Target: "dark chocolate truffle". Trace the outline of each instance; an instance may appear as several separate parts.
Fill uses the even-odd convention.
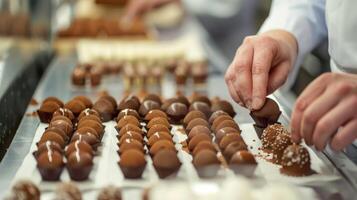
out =
[[[140,102],[138,98],[136,96],[130,95],[126,97],[120,102],[119,106],[119,110],[129,109],[133,109],[138,111],[140,106]]]
[[[80,113],[85,109],[86,109],[85,103],[84,105],[83,102],[78,100],[72,100],[68,102],[64,105],[64,108],[66,108],[72,111],[72,112],[75,116],[79,116]]]
[[[97,200],[122,200],[122,196],[121,189],[117,187],[113,186],[107,186],[100,191],[98,195]]]
[[[189,142],[188,146],[190,151],[193,151],[197,144],[201,142],[202,141],[212,141],[212,138],[208,135],[204,134],[200,134],[195,136],[189,141]]]
[[[59,116],[63,116],[71,120],[72,124],[75,120],[75,117],[71,110],[70,110],[66,108],[61,108],[57,109],[53,114],[53,117]]]
[[[195,102],[201,102],[205,103],[209,106],[211,106],[211,102],[209,98],[206,96],[194,94],[192,98],[191,104]]]
[[[49,127],[51,128],[47,128],[44,133],[44,134],[46,133],[53,132],[61,136],[65,142],[68,142],[69,138],[63,130],[62,132],[62,130],[55,127]]]
[[[67,163],[66,166],[70,176],[72,180],[78,181],[82,181],[88,179],[90,172],[92,169],[93,163],[93,159],[92,155],[86,152],[82,151],[78,150],[80,151],[75,151],[70,154],[67,159]]]
[[[60,129],[65,132],[68,137],[70,137],[71,136],[73,131],[73,127],[72,123],[67,122],[69,121],[63,120],[54,120],[56,121],[51,121],[49,125],[50,128],[54,127]]]
[[[47,141],[43,143],[39,145],[38,144],[38,148],[34,153],[35,158],[36,158],[41,154],[44,152],[52,151],[56,151],[60,153],[61,154],[63,154],[63,150],[61,146],[57,143],[53,141]]]
[[[35,184],[30,181],[26,180],[22,180],[17,182],[16,182],[14,186],[12,188],[13,199],[24,200],[40,200],[40,197],[41,193],[39,189]]]
[[[160,106],[162,103],[161,99],[158,95],[154,94],[149,94],[143,99],[143,103],[144,102],[148,100],[154,101],[158,103]]]
[[[199,134],[202,134],[211,135],[211,133],[209,129],[210,128],[205,127],[207,126],[198,125],[194,127],[193,127],[189,133],[188,136],[189,140],[193,138],[195,136]]]
[[[137,132],[141,134],[143,134],[143,133],[142,129],[136,126],[131,124],[128,124],[126,125],[120,129],[120,132],[117,128],[118,134],[119,132],[119,137],[120,137],[125,133],[129,131],[133,131]]]
[[[192,128],[193,129],[196,126],[201,125],[206,127],[209,128],[209,125],[207,121],[201,118],[197,118],[193,120],[189,122],[189,123],[186,128],[187,132],[190,132]]]
[[[67,158],[74,152],[77,151],[85,152],[91,155],[92,157],[94,154],[94,152],[92,148],[89,144],[84,141],[76,140],[78,141],[75,141],[66,146],[65,154]]]
[[[309,175],[313,172],[312,171],[310,167],[311,165],[310,156],[308,150],[304,147],[300,145],[294,144],[292,144],[285,149],[283,154],[281,163],[282,167],[280,171],[284,174],[291,176],[304,176]]]
[[[233,154],[229,162],[230,165],[238,165],[245,164],[252,165],[256,165],[257,163],[254,157],[249,151],[245,150],[240,150],[242,151],[238,151]]]
[[[85,106],[87,108],[91,108],[93,105],[92,101],[87,97],[85,96],[77,96],[72,99],[77,100],[78,100],[82,102]]]
[[[126,179],[127,178],[134,179],[141,178],[141,177],[146,165],[146,161],[143,153],[142,152],[135,149],[130,149],[123,153],[120,158],[119,165]]]
[[[219,145],[220,148],[223,152],[225,149],[230,143],[235,142],[244,142],[242,138],[239,134],[235,133],[229,133],[224,136],[223,137],[220,142]]]
[[[116,110],[118,106],[116,101],[115,98],[109,95],[103,95],[97,100],[99,101],[104,99],[105,100],[109,101],[113,107],[114,109],[115,110]]]
[[[101,140],[101,134],[99,133],[94,129],[90,127],[84,126],[79,128],[73,133],[76,134],[91,134],[95,136],[98,140]]]
[[[283,125],[277,124],[272,124],[274,125],[270,125],[266,128],[265,128],[261,137],[262,147],[262,149],[266,151],[270,151],[275,140],[277,136],[283,133],[288,134],[287,130],[285,129]]]
[[[93,108],[95,110],[100,114],[101,118],[104,122],[110,121],[113,118],[116,111],[115,108],[111,102],[105,99],[99,99],[98,101],[94,103]]]
[[[197,155],[198,152],[202,150],[207,149],[214,151],[216,151],[216,149],[211,141],[202,141],[198,143],[192,152],[193,157],[194,156]]]
[[[205,149],[200,151],[193,157],[193,161],[192,162],[198,173],[200,177],[212,177],[216,175],[220,166],[220,163],[217,157],[216,152],[208,149]]]
[[[52,102],[56,103],[59,107],[63,107],[64,105],[64,104],[61,100],[56,97],[50,96],[51,97],[47,97],[47,98],[43,100],[42,104],[44,104],[48,102]]]
[[[37,159],[37,168],[38,168],[43,180],[50,181],[60,180],[59,179],[59,178],[63,168],[63,158],[61,154],[56,151],[46,151],[39,155]]]
[[[177,102],[182,103],[186,105],[188,108],[190,105],[190,103],[188,99],[183,95],[179,95],[176,97],[177,101]]]
[[[245,150],[247,150],[247,148],[246,144],[242,141],[236,141],[229,143],[226,147],[223,152],[223,154],[227,161],[229,161],[234,153],[238,151]]]
[[[91,145],[94,150],[96,149],[100,142],[95,135],[89,133],[85,134],[82,134],[76,133],[72,136],[71,141],[72,142],[76,141],[78,140],[87,142],[90,146]]]
[[[120,138],[119,141],[119,145],[120,145],[125,141],[123,140],[130,139],[134,139],[142,143],[143,139],[143,137],[140,133],[133,131],[129,131],[125,132],[121,137],[118,138]]]
[[[84,127],[88,127],[92,128],[96,131],[97,135],[101,137],[104,131],[104,128],[102,124],[96,121],[92,120],[82,120],[78,123],[77,127],[77,131],[78,130]]]
[[[140,117],[136,110],[130,109],[125,109],[121,111],[120,111],[116,119],[117,122],[123,118],[125,116],[132,116],[138,119],[139,121]]]
[[[149,137],[147,145],[148,144],[150,146],[151,146],[155,143],[160,140],[168,140],[172,141],[172,138],[170,134],[166,132],[157,132],[155,133]]]
[[[175,102],[179,102],[180,101],[176,98],[168,98],[170,99],[166,99],[163,104],[162,103],[161,110],[162,110],[166,111],[167,109],[171,104]]]
[[[212,112],[218,111],[221,110],[227,113],[232,117],[234,117],[236,114],[231,103],[225,100],[220,100],[218,101],[213,104],[212,105],[212,109],[211,107]]]
[[[145,100],[147,101],[144,101],[141,105],[139,109],[139,114],[144,117],[150,110],[159,109],[160,109],[160,104],[154,101],[150,100]]]
[[[177,103],[173,103],[167,108],[166,112],[167,114],[170,118],[173,123],[179,123],[186,115],[188,111],[187,106],[185,104],[176,102]]]
[[[199,101],[195,101],[197,102],[193,102],[189,108],[189,111],[198,110],[205,114],[205,115],[207,119],[209,118],[211,114],[211,110],[210,106],[206,103]]]
[[[37,112],[39,116],[41,122],[45,123],[49,123],[51,121],[53,114],[56,110],[60,108],[60,107],[57,103],[49,101],[50,102],[43,103]]]
[[[83,120],[81,119],[87,116],[93,115],[97,117],[99,120],[100,123],[101,121],[100,114],[98,113],[99,112],[93,109],[87,108],[86,109],[82,111],[78,117],[78,121],[79,121]]]
[[[162,149],[154,155],[153,160],[153,164],[160,178],[164,178],[176,176],[177,173],[181,165],[181,163],[178,158],[177,155],[176,151],[168,149]]]
[[[216,110],[218,111],[214,111],[211,115],[209,119],[209,123],[212,124],[216,118],[222,115],[229,115],[227,113],[221,110]]]
[[[160,124],[161,124],[167,127],[168,128],[170,128],[170,125],[167,119],[165,118],[160,117],[156,117],[149,121],[148,125],[147,123],[147,128],[150,129],[155,125]]]
[[[143,145],[140,141],[133,139],[125,139],[125,141],[124,139],[120,145],[119,149],[119,153],[122,154],[126,151],[130,149],[135,149],[143,152]]]
[[[207,120],[207,118],[205,114],[200,111],[196,110],[192,111],[190,111],[185,117],[183,121],[183,125],[186,127],[191,120],[192,122],[192,120],[197,118],[201,118],[205,120]]]
[[[39,146],[43,143],[48,142],[46,141],[51,141],[55,142],[61,146],[63,149],[65,146],[65,141],[62,137],[62,136],[55,132],[51,131],[47,132],[45,132],[41,137],[40,141],[38,142],[38,146]]]
[[[281,113],[281,112],[277,103],[273,100],[269,98],[267,98],[264,105],[263,106],[260,110],[253,111],[252,110],[250,114],[253,119],[258,126],[262,127],[266,127],[270,124],[272,124],[276,123]]]
[[[153,156],[162,149],[169,149],[176,150],[174,145],[172,141],[166,140],[160,140],[155,143],[154,143],[150,149],[150,154]]]

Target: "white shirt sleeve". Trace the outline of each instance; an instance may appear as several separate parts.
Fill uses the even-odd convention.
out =
[[[202,14],[214,16],[214,17],[225,18],[229,17],[239,12],[241,6],[242,0],[182,0],[183,3],[188,10],[193,13],[198,14]]]
[[[327,29],[325,17],[325,0],[273,0],[271,8],[270,13],[268,17],[258,32],[261,33],[275,29],[282,29],[292,33],[296,37],[298,45],[298,56],[293,69],[291,76],[295,77],[298,70],[298,66],[300,66],[306,54],[307,54],[317,46],[327,35]]]

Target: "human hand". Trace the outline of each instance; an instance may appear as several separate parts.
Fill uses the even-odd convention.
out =
[[[291,120],[292,139],[297,142],[303,138],[308,145],[314,145],[319,150],[323,150],[329,142],[333,150],[341,150],[354,141],[357,137],[357,75],[333,73],[327,73],[320,76],[311,83],[302,93],[298,98],[294,107]]]
[[[230,94],[235,101],[241,105],[246,107],[251,110],[258,110],[263,106],[267,95],[273,92],[282,85],[283,85],[287,78],[289,72],[295,61],[297,54],[297,43],[295,37],[290,33],[283,30],[274,30],[259,35],[246,37],[237,51],[233,61],[226,71],[225,80],[229,90]]]

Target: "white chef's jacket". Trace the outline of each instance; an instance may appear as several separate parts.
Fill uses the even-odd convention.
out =
[[[351,73],[357,73],[357,1],[355,0],[274,0],[268,17],[259,31],[260,33],[275,29],[283,29],[290,32],[296,37],[298,45],[298,57],[296,62],[296,66],[300,65],[305,55],[318,45],[325,37],[328,37],[329,45],[329,52],[331,59],[331,67],[332,71]],[[292,74],[294,77],[298,68],[294,66]]]

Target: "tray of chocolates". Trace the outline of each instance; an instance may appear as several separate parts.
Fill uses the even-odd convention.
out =
[[[261,111],[252,112],[251,115],[257,125],[247,124],[239,124],[233,119],[237,114],[230,103],[224,99],[216,98],[211,99],[203,95],[195,95],[191,97],[180,95],[171,98],[165,99],[155,94],[149,94],[140,98],[134,95],[127,95],[119,101],[109,95],[105,94],[93,101],[85,96],[76,96],[65,103],[55,97],[47,97],[42,103],[37,112],[41,122],[35,134],[30,152],[26,157],[15,176],[14,181],[24,178],[29,178],[39,185],[40,191],[53,192],[58,183],[68,181],[74,181],[81,190],[95,190],[110,184],[119,187],[144,188],[164,180],[177,180],[192,183],[204,180],[217,181],[240,175],[259,178],[292,181],[296,183],[314,180],[334,180],[336,177],[325,169],[324,163],[307,147],[303,144],[295,144],[291,142],[289,133],[285,127],[277,122],[280,114],[278,106],[273,99],[268,99],[266,104]],[[255,129],[256,125],[263,129],[262,134]]]

